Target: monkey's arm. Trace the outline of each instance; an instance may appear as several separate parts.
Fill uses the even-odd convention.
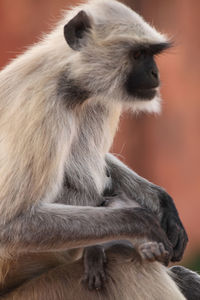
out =
[[[111,176],[112,184],[112,190],[117,193],[118,191],[126,194],[130,201],[131,199],[139,203],[143,207],[147,208],[154,212],[160,219],[162,228],[164,229],[167,234],[169,239],[173,246],[174,251],[172,261],[178,261],[182,258],[188,239],[187,235],[180,219],[172,198],[161,188],[141,177],[131,170],[114,156],[110,154],[106,154],[106,162]]]
[[[32,208],[29,212],[27,211],[14,218],[7,223],[0,226],[0,243],[2,251],[28,252],[57,251],[67,249],[83,247],[94,244],[102,243],[106,241],[120,239],[129,239],[146,236],[148,240],[163,242],[166,248],[171,252],[171,246],[163,230],[162,230],[156,217],[151,213],[144,209],[122,209],[102,208],[70,206],[59,204],[42,203],[40,206]]]

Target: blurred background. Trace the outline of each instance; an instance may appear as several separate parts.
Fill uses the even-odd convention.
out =
[[[161,116],[150,116],[142,114],[138,116],[124,115],[121,121],[121,125],[115,140],[112,152],[117,153],[121,159],[142,176],[165,188],[174,198],[181,217],[189,235],[189,244],[186,251],[183,263],[200,272],[200,166],[200,36],[199,32],[200,24],[199,14],[200,10],[200,1],[196,0],[127,0],[123,1],[133,8],[152,24],[175,41],[174,47],[158,58],[158,62],[161,74],[163,103],[163,111]],[[75,0],[0,0],[0,69],[4,67],[10,60],[25,50],[27,46],[38,41],[42,33],[49,31],[61,16],[62,10],[79,2]]]

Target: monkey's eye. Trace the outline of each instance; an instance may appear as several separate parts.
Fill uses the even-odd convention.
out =
[[[147,53],[146,52],[143,48],[142,50],[134,50],[132,54],[132,55],[135,60],[137,60],[141,59],[145,57]]]
[[[142,51],[140,50],[136,50],[138,51],[134,51],[133,54],[134,59],[136,59],[136,60],[140,58],[141,58],[142,54]]]

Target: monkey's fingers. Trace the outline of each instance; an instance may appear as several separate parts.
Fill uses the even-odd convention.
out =
[[[160,257],[158,257],[158,261],[162,262],[164,265],[168,266],[168,265],[170,261],[170,257],[169,252],[165,250],[164,245],[161,243],[159,243],[160,255]]]
[[[173,200],[165,191],[161,190],[159,193],[159,197],[160,201],[163,211],[163,216],[161,222],[161,226],[167,235],[168,238],[172,245],[173,249],[173,251],[171,261],[180,261],[182,257],[187,244],[188,240],[187,234],[182,223],[180,219],[176,208]]]
[[[143,217],[144,223],[148,224],[146,236],[148,237],[150,241],[158,243],[162,242],[164,246],[165,250],[169,253],[170,260],[171,259],[173,252],[173,248],[171,243],[163,229],[162,229],[158,220],[155,216],[151,215],[153,214],[148,212],[143,211],[142,213],[145,218],[145,220]],[[137,208],[137,213],[140,212],[141,208],[139,211]]]
[[[172,217],[173,218],[168,218],[167,223],[167,235],[169,239],[173,246],[173,254],[171,260],[172,261],[179,261],[181,260],[188,241],[188,238],[186,233],[183,227],[182,228],[182,224],[178,224],[174,218]]]
[[[181,260],[185,249],[188,241],[187,237],[185,236],[185,232],[183,231],[181,231],[179,235],[179,238],[176,245],[173,250],[173,256],[171,260],[172,262],[176,262]]]
[[[95,275],[92,271],[92,274],[88,274],[83,277],[82,282],[83,284],[87,286],[89,290],[98,290],[102,289],[106,281],[106,274],[103,272],[95,273]]]
[[[168,261],[169,252],[165,250],[164,246],[162,243],[152,242],[148,242],[143,244],[139,247],[140,256],[141,254],[142,259],[147,260],[151,262],[155,261],[159,261],[165,263],[166,265],[166,261]]]
[[[89,277],[88,273],[85,273],[82,278],[81,281],[82,284],[87,284]]]
[[[89,290],[93,290],[95,286],[95,277],[93,276],[89,276],[88,285]]]
[[[85,273],[81,281],[81,283],[85,285],[89,290],[93,290],[94,289],[95,277],[92,275],[87,274],[89,273]]]
[[[97,291],[98,290],[102,289],[104,285],[106,280],[106,276],[104,272],[98,272],[100,273],[96,275],[94,281],[94,287]]]

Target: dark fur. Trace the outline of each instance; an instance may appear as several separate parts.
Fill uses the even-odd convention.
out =
[[[169,269],[172,272],[172,276],[175,281],[186,298],[188,300],[199,300],[200,298],[200,275],[185,268],[181,266],[175,266]]]
[[[77,15],[76,17],[75,17],[69,22],[65,25],[64,30],[64,36],[66,40],[70,47],[74,50],[79,50],[83,40],[83,36],[91,29],[91,23],[89,18],[85,12],[84,11],[80,11]]]
[[[70,78],[64,72],[60,77],[58,81],[58,86],[57,88],[58,96],[62,96],[61,97],[66,104],[67,107],[72,108],[83,103],[83,102],[89,98],[90,94],[91,93],[87,90],[81,87],[80,83]]]
[[[126,87],[127,92],[131,95],[139,99],[150,100],[154,98],[156,94],[156,90],[155,90],[159,85],[160,84],[158,68],[157,67],[150,49],[149,50],[141,47],[132,50],[131,55],[133,66],[132,70],[128,76],[128,78],[125,85]]]

